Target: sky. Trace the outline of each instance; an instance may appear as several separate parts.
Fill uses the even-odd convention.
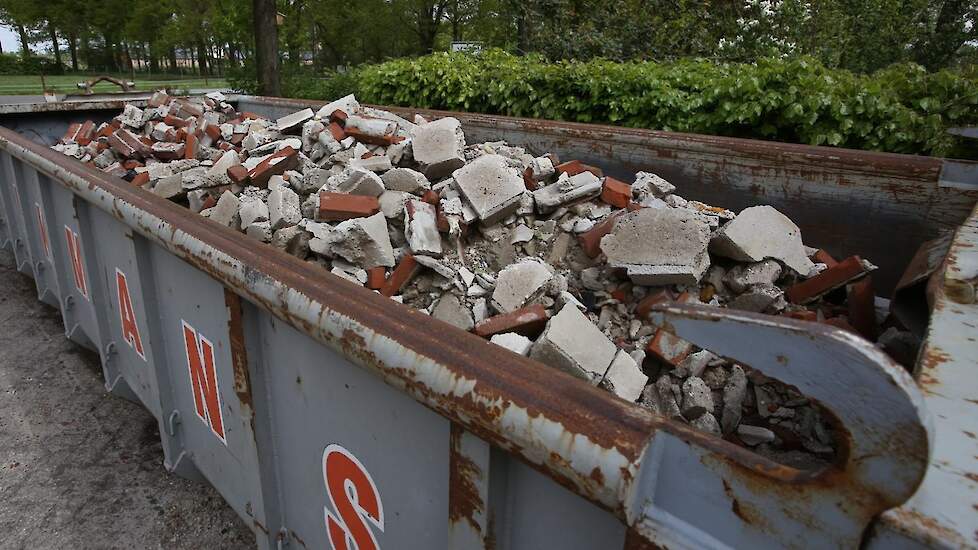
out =
[[[8,53],[17,51],[19,48],[19,41],[16,32],[12,29],[6,26],[0,25],[0,44],[2,44],[2,50]]]

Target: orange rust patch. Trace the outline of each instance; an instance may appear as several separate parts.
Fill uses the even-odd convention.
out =
[[[600,485],[604,484],[605,480],[604,476],[599,467],[594,467],[589,476],[590,478]]]
[[[482,472],[479,466],[461,452],[461,437],[464,429],[456,423],[451,423],[449,506],[449,515],[451,523],[456,523],[462,520],[467,521],[475,531],[481,533],[481,528],[475,519],[475,515],[483,512],[484,504],[479,493],[477,483],[482,477]]]

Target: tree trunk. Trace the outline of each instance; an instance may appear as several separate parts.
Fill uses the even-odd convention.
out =
[[[452,30],[452,38],[453,42],[459,42],[461,39],[461,18],[458,11],[459,9],[458,0],[453,0],[452,16],[451,20]]]
[[[60,47],[57,33],[55,27],[49,20],[47,24],[50,38],[52,43],[55,62],[58,73],[63,72],[63,67],[61,58]]]
[[[256,68],[260,94],[271,96],[281,96],[278,56],[278,40],[276,22],[276,4],[274,0],[253,0],[254,29],[256,49]]]
[[[208,60],[207,49],[202,39],[198,39],[196,48],[197,52],[197,62],[200,75],[203,76],[209,74],[208,69]]]
[[[517,51],[522,55],[530,51],[529,28],[527,13],[527,8],[523,2],[516,1],[515,6],[517,13],[516,17],[517,33]]]
[[[29,40],[27,36],[26,30],[23,25],[17,24],[16,26],[19,36],[21,48],[22,56],[25,58],[30,57],[31,51],[29,45]]]
[[[914,48],[916,60],[929,71],[935,71],[947,66],[955,54],[968,39],[968,34],[965,30],[965,21],[969,2],[965,0],[946,0],[942,5],[932,32]]]
[[[177,71],[177,59],[176,48],[172,45],[169,50],[169,57],[170,69],[171,73]]]
[[[68,44],[71,61],[72,71],[79,71],[78,62],[77,41],[77,37],[76,32],[72,31],[68,33]]]

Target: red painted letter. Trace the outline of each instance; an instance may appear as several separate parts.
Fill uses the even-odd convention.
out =
[[[116,268],[116,278],[119,310],[122,336],[144,361],[146,358],[143,349],[140,336],[133,309],[131,299],[125,274]]]
[[[324,512],[329,540],[334,550],[378,550],[379,546],[374,533],[367,523],[367,519],[383,533],[384,527],[383,507],[377,488],[369,474],[360,462],[346,449],[336,444],[331,444],[324,450],[323,461],[324,478],[330,503],[336,515],[327,508]]]
[[[66,244],[72,265],[75,284],[77,289],[81,295],[87,299],[89,298],[81,254],[80,241],[80,237],[66,225],[65,228]]]
[[[222,442],[226,444],[221,406],[214,359],[213,345],[186,322],[182,321],[183,329],[190,379],[194,396],[196,413],[201,420],[210,427],[212,431]]]

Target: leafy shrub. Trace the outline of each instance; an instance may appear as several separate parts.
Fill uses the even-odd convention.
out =
[[[19,75],[24,74],[33,75],[46,74],[44,75],[61,74],[53,60],[38,56],[30,56],[26,58],[22,58],[19,54],[11,53],[0,53],[0,74],[5,75]]]
[[[517,57],[501,51],[490,51],[477,55],[442,53],[366,66],[347,76],[335,93],[326,94],[327,86],[303,88],[301,97],[336,98],[354,87],[363,102],[570,121],[617,124],[624,126],[916,154],[944,155],[954,147],[946,128],[978,124],[978,72],[973,67],[929,73],[912,64],[894,66],[868,76],[842,70],[828,69],[812,58],[763,59],[753,64],[722,63],[689,59],[669,63],[592,61],[548,63],[538,56]]]

